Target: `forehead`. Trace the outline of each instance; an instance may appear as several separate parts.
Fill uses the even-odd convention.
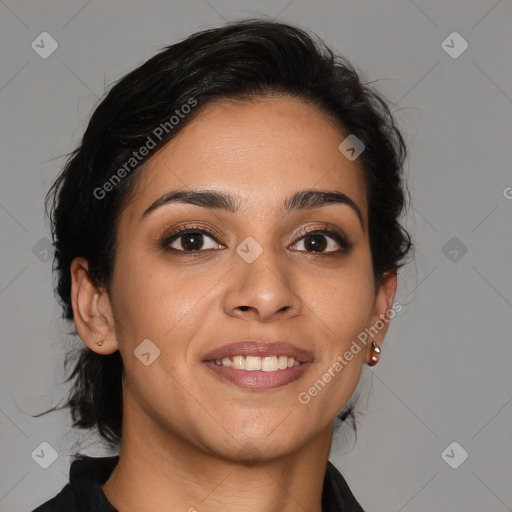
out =
[[[145,163],[135,193],[128,206],[130,218],[140,217],[146,208],[163,194],[174,188],[207,188],[229,191],[240,198],[246,212],[278,211],[283,201],[292,191],[308,189],[337,190],[347,195],[360,207],[366,225],[366,192],[360,161],[349,161],[337,148],[348,134],[342,131],[331,118],[317,108],[299,99],[284,96],[258,98],[250,102],[224,101],[208,104],[165,146]]]

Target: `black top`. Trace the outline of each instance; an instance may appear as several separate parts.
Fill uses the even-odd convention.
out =
[[[31,512],[118,512],[108,500],[101,487],[108,479],[119,460],[119,456],[97,458],[86,456],[82,456],[72,462],[70,469],[70,482],[54,497]],[[322,497],[322,512],[365,512],[356,500],[343,477],[331,462],[328,462],[324,481]]]

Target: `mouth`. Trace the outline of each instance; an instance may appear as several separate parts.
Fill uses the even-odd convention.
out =
[[[245,389],[260,390],[274,389],[291,383],[299,379],[312,363],[314,359],[310,353],[290,344],[283,342],[269,342],[265,343],[252,341],[245,341],[226,345],[212,351],[205,355],[202,362],[218,377]]]

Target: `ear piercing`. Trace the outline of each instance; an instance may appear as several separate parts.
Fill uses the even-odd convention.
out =
[[[372,366],[376,365],[379,360],[381,350],[376,344],[373,340],[371,346],[372,356],[371,354],[370,360],[367,364],[370,366]]]

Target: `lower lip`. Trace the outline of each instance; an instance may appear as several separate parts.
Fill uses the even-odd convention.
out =
[[[250,371],[237,369],[223,365],[219,365],[212,361],[207,361],[203,363],[212,370],[215,374],[224,379],[231,382],[240,387],[253,390],[266,390],[278,388],[286,385],[299,379],[312,363],[306,362],[286,369],[270,372],[266,372],[259,370]]]

